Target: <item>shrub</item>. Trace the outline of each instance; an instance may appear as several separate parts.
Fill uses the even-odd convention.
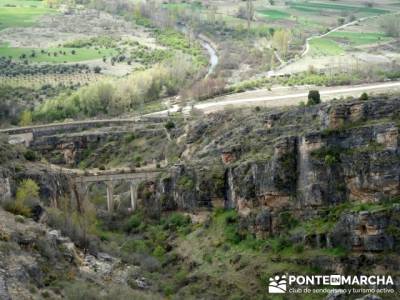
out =
[[[16,197],[15,201],[10,201],[6,203],[5,209],[15,214],[24,216],[29,217],[31,216],[31,210],[35,204],[39,199],[39,188],[35,181],[31,179],[26,179],[21,182],[18,188],[16,193]]]
[[[38,155],[38,153],[32,150],[28,149],[24,154],[25,159],[29,161],[36,161],[40,159],[40,155]]]
[[[338,162],[337,158],[334,156],[330,154],[327,154],[324,159],[326,164],[329,166],[331,166]]]
[[[124,230],[127,232],[129,232],[133,230],[134,229],[138,228],[143,222],[143,221],[142,217],[136,214],[132,216],[131,216],[125,224],[124,226]]]
[[[174,212],[170,214],[166,219],[162,220],[162,224],[164,225],[164,228],[169,229],[175,230],[181,227],[184,227],[190,224],[190,222],[191,222],[189,217],[177,212]]]
[[[172,120],[168,120],[166,124],[165,123],[165,128],[168,130],[170,130],[174,128],[175,128],[175,124]]]
[[[365,100],[364,101],[369,99],[369,97],[367,93],[365,92],[363,92],[359,99],[361,100]]]
[[[30,217],[31,215],[31,209],[19,201],[12,201],[10,200],[4,203],[4,209],[16,215],[22,215],[20,216]]]
[[[295,253],[303,253],[304,251],[304,245],[300,244],[296,244],[294,247],[294,248]]]
[[[225,228],[225,233],[226,241],[231,243],[234,244],[239,244],[243,239],[242,235],[240,235],[236,226],[229,226]]]
[[[23,111],[21,115],[19,125],[22,126],[28,126],[32,124],[32,115],[31,111]]]
[[[186,191],[190,191],[194,189],[195,185],[193,179],[186,175],[184,175],[180,177],[177,183],[178,187],[183,190]]]
[[[319,91],[315,90],[310,90],[308,96],[308,100],[307,105],[310,106],[315,105],[321,103],[320,95]]]
[[[101,67],[97,66],[95,67],[94,67],[93,71],[95,71],[93,72],[97,74],[101,72]]]
[[[164,248],[162,246],[158,245],[157,245],[153,252],[153,256],[154,256],[160,260],[161,262],[164,261],[164,256],[166,252]]]

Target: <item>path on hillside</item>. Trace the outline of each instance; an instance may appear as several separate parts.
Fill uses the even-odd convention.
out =
[[[300,57],[304,57],[309,51],[310,49],[310,42],[315,39],[318,39],[323,38],[334,32],[341,30],[353,25],[357,24],[358,22],[362,22],[371,19],[379,17],[375,15],[374,16],[362,17],[364,18],[357,19],[348,23],[343,24],[334,28],[323,34],[312,36],[307,38],[304,50]]]
[[[263,74],[269,77],[272,77],[282,75],[278,72],[298,62],[306,56],[309,52],[311,48],[310,44],[311,40],[323,38],[330,34],[341,30],[354,25],[360,22],[364,22],[364,21],[376,18],[383,15],[374,15],[360,18],[333,28],[325,33],[311,36],[306,39],[303,52],[299,56],[297,59],[293,59],[282,63],[275,69]],[[384,16],[394,15],[398,14],[398,12],[393,13],[388,13]],[[290,71],[288,72],[282,72],[285,74],[292,74],[296,72]]]

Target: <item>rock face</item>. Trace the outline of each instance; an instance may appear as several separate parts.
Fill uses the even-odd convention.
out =
[[[11,193],[10,178],[7,177],[3,178],[5,177],[1,178],[0,179],[0,202],[3,202],[11,197]]]
[[[99,285],[120,284],[126,286],[129,275],[129,266],[122,264],[120,260],[104,253],[98,253],[96,257],[86,254],[74,245],[69,238],[64,236],[58,231],[28,219],[21,218],[17,223],[15,216],[0,209],[0,300],[23,299],[42,299],[43,292],[47,293],[51,299],[64,299],[59,295],[54,294],[47,286],[57,278],[72,280],[94,282]]]
[[[156,184],[154,196],[154,200],[150,194],[143,204],[151,210],[154,208],[161,210],[173,210],[178,209],[190,211],[194,210],[199,207],[210,208],[213,206],[222,206],[224,194],[224,173],[222,169],[202,168],[195,168],[182,165],[175,165],[165,174],[161,178]]]
[[[399,243],[400,242],[398,232],[396,232],[396,228],[400,228],[400,221],[397,215],[399,212],[400,208],[396,206],[390,210],[375,212],[362,211],[358,213],[346,213],[342,215],[332,232],[332,245],[346,248],[349,250],[361,252],[365,251],[372,252],[381,252],[385,250],[395,250]]]
[[[215,199],[223,199],[225,208],[236,209],[245,220],[244,224],[258,236],[263,237],[279,233],[286,221],[284,214],[289,214],[297,220],[306,221],[316,218],[327,218],[325,211],[331,207],[348,207],[363,204],[368,208],[376,205],[384,208],[384,212],[350,212],[345,209],[335,216],[330,229],[299,238],[319,247],[342,247],[354,251],[376,252],[395,249],[398,242],[394,228],[399,225],[393,220],[394,208],[389,203],[400,196],[400,151],[399,147],[400,101],[394,99],[375,99],[368,101],[345,101],[306,108],[297,108],[280,112],[272,112],[256,117],[252,114],[239,116],[217,114],[209,117],[208,124],[203,120],[191,125],[185,141],[191,148],[191,157],[184,156],[188,163],[174,167],[156,185],[155,201],[160,209],[172,209],[193,210],[203,207],[213,207]],[[210,168],[221,168],[218,176],[210,176]],[[202,141],[207,132],[207,143]],[[217,178],[223,184],[215,184]],[[231,127],[226,128],[228,121]]]
[[[4,270],[0,270],[0,299],[7,300],[11,300],[11,298],[8,292],[8,290],[5,278],[5,274]]]
[[[19,182],[25,179],[29,178],[34,180],[38,185],[40,189],[40,197],[46,206],[52,206],[56,205],[58,199],[69,194],[71,190],[70,185],[70,179],[67,175],[54,171],[49,170],[47,167],[37,164],[26,163],[24,167],[19,170],[15,170],[9,171],[10,180],[9,181],[10,193],[15,194]]]

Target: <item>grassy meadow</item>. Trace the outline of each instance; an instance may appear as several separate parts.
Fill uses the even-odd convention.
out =
[[[94,48],[79,48],[79,49],[63,47],[58,47],[43,49],[23,48],[19,48],[9,47],[6,45],[0,45],[0,56],[9,57],[16,59],[27,60],[30,62],[48,62],[53,63],[76,62],[88,60],[99,59],[105,56],[107,57],[112,56],[116,52],[112,49],[106,49],[106,48],[97,50]]]
[[[0,0],[0,30],[7,28],[14,27],[24,27],[33,25],[39,18],[45,14],[51,13],[55,13],[56,10],[45,7],[42,1],[38,1],[12,0]]]

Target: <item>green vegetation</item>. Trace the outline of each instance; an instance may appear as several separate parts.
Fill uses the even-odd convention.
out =
[[[192,64],[188,60],[181,59],[179,67],[175,67],[176,60],[172,60],[167,63],[157,65],[150,69],[135,73],[126,78],[113,81],[102,81],[83,88],[77,92],[66,97],[62,96],[45,102],[33,112],[33,119],[37,121],[48,121],[61,120],[67,118],[75,118],[85,116],[108,115],[116,115],[124,112],[138,110],[147,103],[153,102],[163,96],[168,96],[176,94],[178,90],[190,77],[188,78],[195,70]]]
[[[388,80],[396,80],[400,78],[400,72],[396,67],[391,70],[384,70],[376,68],[366,70],[360,69],[349,72],[336,73],[330,74],[318,73],[309,71],[291,75],[290,77],[269,78],[265,77],[260,79],[243,81],[237,84],[232,85],[224,90],[225,93],[237,93],[249,90],[253,90],[259,88],[269,88],[273,85],[276,84],[288,86],[303,85],[330,86],[346,85],[359,84],[365,81],[366,75],[371,81],[378,82]]]
[[[385,211],[392,209],[392,207],[400,202],[400,199],[395,197],[396,198],[391,198],[375,203],[362,203],[354,201],[350,201],[331,207],[325,209],[321,211],[321,216],[312,219],[306,222],[302,223],[291,231],[292,233],[299,232],[303,230],[309,235],[314,234],[319,234],[326,233],[330,232],[338,221],[341,215],[345,212],[349,213],[356,212],[367,211],[373,213]]]
[[[73,87],[65,87],[61,86],[55,87],[48,85],[43,86],[39,89],[31,88],[4,86],[0,85],[0,125],[5,126],[9,124],[17,125],[24,119],[23,125],[27,120],[30,124],[29,115],[31,110],[32,110],[36,103],[44,101],[61,93],[69,93]],[[22,118],[22,113],[25,113],[26,119]]]
[[[321,103],[321,101],[320,94],[318,90],[310,90],[308,96],[307,106],[310,106],[315,105]]]
[[[283,11],[270,9],[266,9],[258,11],[260,15],[265,17],[268,19],[278,19],[276,20],[282,19],[286,19],[290,18],[291,15],[288,13]]]
[[[305,2],[295,1],[290,2],[290,7],[297,10],[312,13],[317,13],[321,10],[331,10],[335,12],[351,12],[355,13],[374,14],[383,14],[389,11],[372,7],[364,6],[358,6],[339,4],[330,3],[314,2]]]
[[[17,215],[21,215],[27,217],[31,217],[31,211],[34,206],[37,202],[39,198],[39,188],[35,181],[31,179],[26,179],[21,182],[17,190],[15,200],[10,200],[3,205],[5,205],[5,209]]]
[[[320,56],[335,56],[344,53],[344,51],[342,47],[334,41],[326,38],[315,38],[310,41],[311,52],[311,55]]]
[[[316,159],[324,161],[326,165],[331,166],[335,164],[340,162],[340,157],[341,153],[346,153],[345,150],[340,147],[328,146],[330,147],[323,147],[319,149],[313,151],[311,154]]]
[[[18,48],[10,47],[3,45],[0,48],[0,56],[11,58],[14,60],[18,60],[32,62],[48,62],[53,63],[76,62],[97,59],[114,55],[116,52],[112,49],[78,48],[80,49],[73,48],[61,47],[57,47],[44,49]]]
[[[186,38],[183,34],[173,30],[165,30],[155,29],[155,35],[157,40],[160,44],[182,52],[189,55],[193,57],[196,65],[200,66],[204,66],[208,63],[207,59],[204,55],[199,45],[195,43],[191,43],[191,41]]]
[[[11,27],[25,27],[33,25],[39,18],[45,14],[52,13],[55,11],[48,8],[42,7],[41,1],[0,1],[0,30]],[[5,7],[6,4],[13,5],[18,5],[14,7]],[[29,5],[29,7],[26,6]]]
[[[183,190],[188,191],[193,191],[194,187],[195,187],[193,179],[187,176],[183,176],[181,177],[180,177],[177,183],[178,187]]]
[[[348,44],[352,46],[356,46],[370,44],[387,41],[389,39],[386,35],[382,33],[373,32],[367,33],[369,32],[351,32],[341,31],[337,31],[329,34],[327,37],[339,42]]]

